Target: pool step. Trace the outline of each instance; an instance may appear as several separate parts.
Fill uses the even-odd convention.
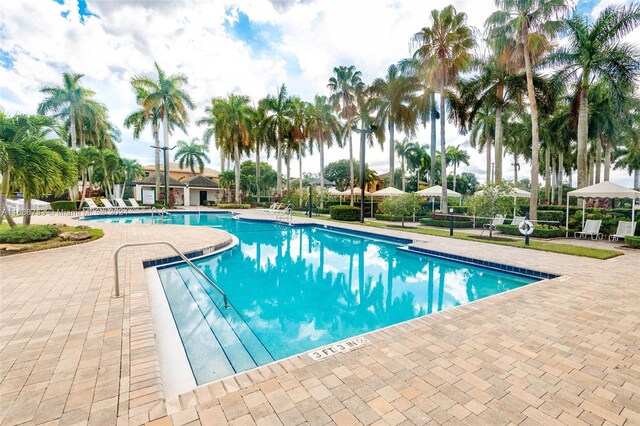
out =
[[[196,381],[201,384],[273,361],[273,358],[233,306],[225,309],[222,297],[204,280],[199,277],[188,267],[180,267],[160,270],[161,278],[172,307],[175,305],[180,307],[180,312],[173,312],[179,330],[184,330],[178,322],[187,322],[188,326],[185,333],[181,332],[181,336],[194,372],[200,370],[194,366],[203,363],[200,354],[204,355],[205,372],[200,377],[196,376]],[[198,334],[190,333],[191,328],[197,328]],[[195,355],[189,350],[197,346]],[[178,317],[183,314],[188,319]]]

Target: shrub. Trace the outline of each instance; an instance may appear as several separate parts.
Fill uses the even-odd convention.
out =
[[[450,218],[449,219],[449,214],[440,212],[434,212],[430,214],[430,219],[437,221],[444,221],[449,222]],[[473,221],[472,217],[458,215],[454,213],[454,217],[453,218],[454,222],[460,221],[461,222],[473,222]]]
[[[338,205],[334,205],[329,208],[330,213],[330,217],[335,220],[350,221],[358,221],[360,218],[360,208],[344,205],[342,206]]]
[[[76,211],[78,203],[75,201],[54,201],[50,203],[52,210],[57,211]]]
[[[247,209],[251,208],[251,204],[246,204],[226,203],[221,203],[217,205],[217,208],[226,209]]]
[[[384,200],[381,205],[382,212],[392,217],[399,217],[402,222],[403,227],[404,225],[404,220],[412,217],[412,215],[416,213],[420,206],[420,199],[416,194],[413,193],[407,194],[396,197],[389,197]]]
[[[538,220],[545,221],[550,221],[550,222],[554,221],[558,222],[558,225],[564,224],[565,218],[565,212],[557,210],[547,210],[543,211],[538,211]]]
[[[531,237],[544,238],[550,238],[563,237],[566,235],[566,231],[564,227],[549,227],[542,225],[536,225],[532,234],[531,233]],[[515,235],[524,237],[520,232],[517,226],[511,225],[497,225],[497,230],[503,233],[511,235]]]
[[[420,223],[427,226],[433,226],[437,227],[450,228],[450,220],[437,220],[429,218],[420,219]],[[453,224],[453,228],[473,228],[473,221],[463,220],[454,220]]]
[[[640,237],[638,236],[626,236],[624,240],[625,240],[625,243],[634,248],[640,248]]]
[[[0,232],[0,243],[21,244],[48,240],[57,237],[61,231],[57,227],[50,225],[30,225],[28,226],[19,226]]]

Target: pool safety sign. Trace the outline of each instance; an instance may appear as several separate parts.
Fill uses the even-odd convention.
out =
[[[317,360],[330,356],[334,355],[341,352],[347,352],[367,344],[371,342],[367,338],[363,337],[357,337],[352,339],[347,340],[331,345],[308,352],[308,354],[312,359]]]

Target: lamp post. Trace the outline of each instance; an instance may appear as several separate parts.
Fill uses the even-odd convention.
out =
[[[163,157],[164,161],[164,207],[167,208],[168,206],[169,179],[168,168],[168,160],[169,158],[168,151],[173,150],[175,146],[170,148],[168,147],[162,147],[150,146],[153,148],[162,150],[164,153]],[[156,194],[157,199],[158,194]]]
[[[375,132],[377,129],[377,125],[371,123],[368,128],[359,129],[355,126],[356,125],[352,126],[352,130],[360,134],[360,177],[361,197],[360,206],[361,210],[360,217],[360,222],[364,224],[364,207],[365,191],[364,187],[365,173],[365,149],[366,135]]]

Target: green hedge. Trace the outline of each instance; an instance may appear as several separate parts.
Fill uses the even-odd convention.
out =
[[[625,240],[625,243],[634,248],[640,248],[640,236],[626,236],[624,240]]]
[[[548,238],[565,237],[566,233],[565,228],[551,228],[538,226],[534,226],[534,231],[531,235],[531,237],[544,238]],[[520,232],[517,226],[507,225],[497,225],[497,230],[503,233],[511,235],[523,236]]]
[[[386,214],[378,213],[373,216],[378,220],[389,221],[398,222],[402,221],[402,218],[400,217],[390,215]],[[423,214],[416,214],[416,216],[415,216],[417,220],[424,218],[426,216]],[[405,217],[405,220],[409,220],[413,219],[413,215],[409,217]]]
[[[61,231],[57,227],[50,225],[30,225],[28,226],[19,226],[0,232],[0,243],[18,244],[35,242],[48,240],[57,237]]]
[[[330,217],[335,220],[350,221],[356,221],[360,220],[360,209],[356,207],[348,206],[344,205],[342,206],[338,205],[334,205],[329,208],[330,212]]]
[[[445,213],[438,212],[434,212],[430,214],[430,219],[437,221],[445,221],[449,222],[449,214]],[[457,214],[453,213],[456,215],[453,218],[454,222],[473,222],[473,218],[466,216],[461,216]]]
[[[226,209],[247,209],[251,208],[251,204],[245,204],[227,203],[223,204],[221,203],[216,206],[217,208]]]
[[[450,227],[450,220],[436,220],[428,218],[424,218],[420,220],[421,224],[429,226],[448,228]],[[455,221],[454,219],[453,226],[455,228],[473,228],[473,221],[459,221],[461,220]]]
[[[74,201],[54,201],[50,203],[52,210],[57,211],[74,211],[78,210],[77,205],[78,207],[78,202]]]
[[[566,212],[558,210],[546,210],[538,212],[538,220],[545,221],[555,221],[559,224],[564,224],[565,220],[565,216]]]

